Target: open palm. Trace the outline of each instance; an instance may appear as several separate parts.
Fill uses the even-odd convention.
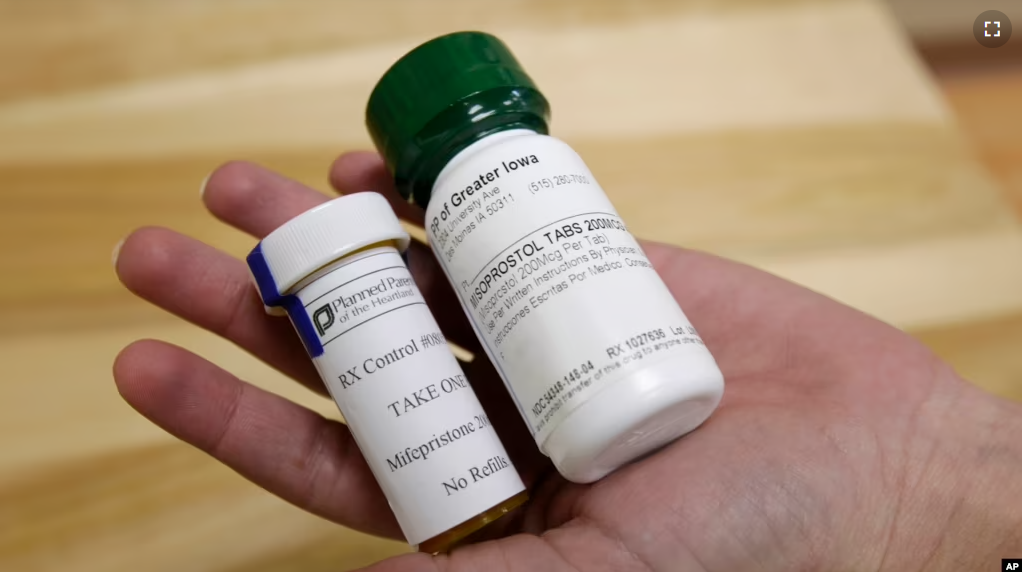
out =
[[[757,270],[701,253],[646,242],[646,252],[717,359],[727,383],[720,409],[698,431],[590,486],[564,481],[540,454],[487,359],[477,359],[464,368],[531,492],[529,505],[485,532],[490,536],[445,556],[403,555],[374,565],[374,571],[694,570],[918,570],[922,557],[955,570],[1019,553],[1020,446],[1002,434],[1020,435],[1019,408],[969,387],[923,347],[899,331],[832,300]],[[276,495],[335,522],[373,534],[401,537],[396,521],[345,426],[253,386],[193,354],[162,342],[140,340],[122,351],[113,371],[121,394],[136,409],[169,432],[203,450]],[[326,394],[317,374],[287,320],[266,316],[243,263],[211,247],[164,228],[138,229],[125,241],[115,265],[120,278],[135,294],[232,341],[304,385]],[[204,202],[216,217],[258,238],[328,197],[252,164],[231,163],[217,170],[208,181]],[[472,351],[480,347],[428,248],[413,244],[411,270],[447,337]],[[398,199],[377,155],[357,152],[339,158],[329,176],[338,192],[377,191],[387,195],[401,217],[421,224],[423,213]],[[1010,483],[996,497],[985,491]]]

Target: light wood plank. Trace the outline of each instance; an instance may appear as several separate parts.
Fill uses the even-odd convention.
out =
[[[549,29],[499,26],[493,30],[510,44],[553,104],[555,132],[564,138],[629,138],[741,128],[765,129],[869,121],[895,121],[940,124],[947,120],[944,107],[917,60],[903,50],[897,31],[872,2],[848,0],[834,3],[797,4],[770,9],[750,9],[722,15],[704,14],[568,27],[555,33]],[[288,148],[368,146],[362,118],[366,99],[380,73],[422,38],[406,38],[355,45],[345,49],[185,76],[0,105],[0,161],[20,163],[208,153],[254,153]]]

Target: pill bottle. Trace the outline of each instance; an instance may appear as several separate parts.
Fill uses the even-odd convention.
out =
[[[407,53],[386,72],[371,93],[366,112],[367,127],[401,194],[425,209],[425,228],[432,248],[487,353],[495,365],[540,448],[567,479],[589,483],[695,429],[714,412],[723,391],[723,379],[714,359],[579,155],[565,143],[548,135],[549,104],[503,42],[480,32],[462,32],[436,38]]]
[[[260,295],[269,313],[286,312],[388,501],[408,542],[423,552],[441,553],[526,500],[523,484],[401,257],[410,239],[382,195],[366,192],[337,198],[297,216],[265,237],[246,258]]]

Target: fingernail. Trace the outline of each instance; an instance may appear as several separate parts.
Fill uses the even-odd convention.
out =
[[[112,252],[111,257],[111,262],[116,271],[117,265],[117,261],[121,250],[124,244],[126,239],[122,237],[115,245]]]
[[[212,175],[212,171],[211,173],[207,174],[205,178],[202,180],[200,188],[200,199],[202,200],[206,191],[206,187]]]

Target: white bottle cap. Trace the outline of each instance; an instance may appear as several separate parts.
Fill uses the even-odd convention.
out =
[[[248,256],[247,260],[264,303],[268,307],[279,306],[283,295],[303,279],[324,266],[361,248],[380,242],[395,241],[402,252],[408,248],[410,238],[384,197],[375,192],[361,192],[334,199],[307,211],[289,221],[266,236]]]

